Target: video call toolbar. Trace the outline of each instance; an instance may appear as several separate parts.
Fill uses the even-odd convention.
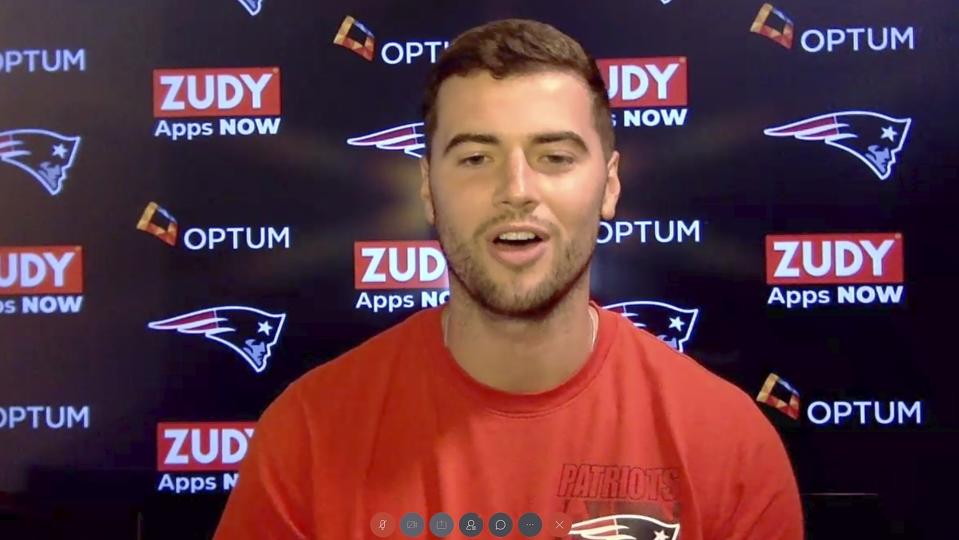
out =
[[[568,535],[572,526],[572,519],[567,515],[560,512],[551,513],[545,520],[536,512],[527,512],[522,514],[514,521],[510,514],[503,512],[494,513],[485,521],[478,513],[472,512],[465,513],[456,521],[449,513],[441,512],[433,514],[428,521],[418,512],[407,512],[397,519],[389,513],[379,512],[370,519],[370,526],[374,535],[381,538],[391,537],[396,533],[408,537],[421,537],[426,529],[435,537],[444,538],[452,535],[458,530],[460,534],[466,537],[477,537],[485,531],[495,537],[505,537],[515,530],[525,537],[562,537]]]

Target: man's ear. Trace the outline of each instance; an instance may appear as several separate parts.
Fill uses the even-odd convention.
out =
[[[601,217],[606,220],[611,220],[615,215],[615,210],[620,194],[621,187],[618,168],[620,155],[618,151],[613,152],[607,164],[607,175],[601,207]]]
[[[423,203],[426,220],[431,225],[435,225],[435,215],[429,180],[429,171],[430,165],[427,157],[422,157],[419,162],[420,166],[421,181],[420,192],[420,197]]]

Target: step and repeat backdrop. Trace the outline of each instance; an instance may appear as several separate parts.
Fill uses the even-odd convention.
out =
[[[419,105],[426,72],[455,35],[474,25],[504,17],[540,18],[573,35],[594,55],[607,82],[622,164],[623,197],[615,220],[601,223],[593,273],[593,296],[745,390],[779,430],[794,462],[808,521],[808,538],[933,538],[954,500],[957,403],[951,343],[956,295],[957,108],[959,12],[951,1],[705,0],[502,1],[315,0],[5,0],[0,7],[0,495],[0,523],[35,531],[30,538],[89,527],[101,538],[209,538],[263,410],[292,380],[417,311],[448,300],[446,264],[418,203],[418,159],[425,149]]]

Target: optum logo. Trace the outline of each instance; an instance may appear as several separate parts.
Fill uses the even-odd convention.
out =
[[[851,424],[860,425],[921,425],[923,421],[923,403],[919,401],[910,402],[900,401],[836,401],[832,402],[816,401],[810,404],[807,409],[807,418],[816,425],[847,425]]]

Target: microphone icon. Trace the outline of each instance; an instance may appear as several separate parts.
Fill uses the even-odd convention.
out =
[[[393,518],[390,514],[383,512],[379,512],[373,516],[369,523],[370,528],[374,536],[381,538],[385,538],[393,534],[397,525]]]

